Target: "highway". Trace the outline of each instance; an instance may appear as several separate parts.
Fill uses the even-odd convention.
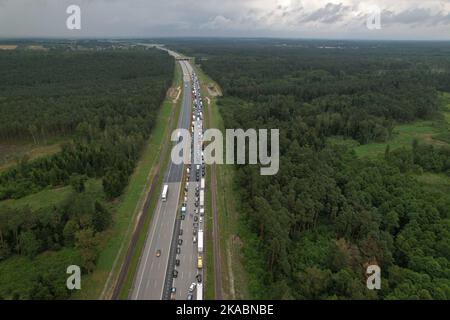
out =
[[[182,233],[179,238],[183,240],[182,249],[176,258],[180,262],[176,269],[178,273],[177,277],[173,279],[172,287],[177,289],[173,297],[178,300],[182,299],[186,299],[190,296],[189,287],[194,283],[198,286],[198,275],[200,275],[201,283],[203,282],[203,269],[197,269],[198,257],[203,255],[198,252],[199,231],[203,229],[203,221],[204,217],[200,210],[203,205],[200,201],[201,183],[203,167],[202,166],[202,144],[203,122],[200,117],[201,107],[201,99],[199,86],[194,75],[192,82],[195,84],[194,111],[192,124],[195,132],[192,136],[197,147],[196,150],[192,144],[191,151],[191,159],[194,163],[190,167],[188,178],[189,182],[185,186],[187,191],[185,195],[187,197],[182,201],[186,200],[187,212],[185,219],[181,221],[180,226]],[[192,299],[196,298],[197,289],[190,293]],[[196,169],[198,164],[199,170]],[[190,68],[191,74],[193,73]]]
[[[196,181],[196,174],[191,174],[189,182],[185,180],[183,173],[187,173],[185,166],[174,164],[170,159],[164,176],[163,183],[168,185],[167,201],[163,201],[160,194],[140,258],[129,299],[137,300],[187,299],[189,286],[196,281],[197,271],[197,246],[193,242],[193,235],[194,211],[196,199],[196,188],[200,183]],[[183,72],[183,94],[180,115],[177,127],[191,131],[192,121],[193,100],[192,79],[193,70],[188,61],[179,61]],[[186,201],[187,213],[182,221],[180,213],[180,201]],[[176,52],[165,50],[175,58],[180,57]],[[201,127],[201,121],[196,121],[194,125]],[[174,268],[178,274],[176,278],[173,278]],[[171,294],[172,287],[177,289],[176,293]],[[178,242],[180,238],[183,242],[181,246]],[[193,299],[196,297],[194,289]],[[196,155],[196,161],[198,161],[198,155]],[[181,235],[179,229],[183,230]]]

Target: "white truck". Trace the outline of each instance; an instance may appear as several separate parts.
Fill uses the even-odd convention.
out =
[[[197,287],[196,300],[203,300],[203,287],[202,283],[198,283],[200,284],[197,284]]]
[[[161,195],[162,201],[166,202],[165,201],[167,200],[168,188],[168,184],[166,184],[163,186],[162,197]]]
[[[205,178],[202,178],[201,181],[201,190],[204,190],[205,188]]]
[[[200,190],[200,200],[199,198],[200,202],[200,208],[204,208],[204,190],[202,190],[204,189]]]
[[[198,233],[197,239],[198,251],[199,254],[203,253],[203,230],[199,230]]]

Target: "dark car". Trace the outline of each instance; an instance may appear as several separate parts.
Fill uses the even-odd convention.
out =
[[[181,250],[181,248],[179,247],[177,247],[177,252],[176,250],[177,254],[180,254]]]
[[[177,258],[175,262],[176,266],[180,266],[180,260],[178,259]]]
[[[182,245],[183,241],[182,239],[178,239],[178,244],[181,245]]]
[[[183,229],[180,229],[179,231],[179,235],[183,235]]]
[[[200,274],[199,273],[196,277],[197,280],[200,284],[202,281],[202,275]]]
[[[178,272],[179,271],[175,270],[173,272],[173,277],[176,278],[177,278],[178,274]]]
[[[198,217],[196,216],[194,216],[194,221],[197,222],[198,221]]]

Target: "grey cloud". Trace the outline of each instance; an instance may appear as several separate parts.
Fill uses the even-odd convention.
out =
[[[403,11],[397,13],[387,10],[382,11],[381,16],[383,23],[387,25],[398,24],[402,24],[416,26],[425,25],[430,26],[434,26],[440,24],[450,24],[450,14],[445,14],[441,12],[433,14],[430,9],[424,8],[415,8]]]
[[[317,10],[306,16],[303,20],[305,22],[319,22],[327,24],[332,24],[340,21],[344,19],[348,15],[351,10],[351,6],[346,6],[341,3],[337,4],[329,3],[324,7]]]

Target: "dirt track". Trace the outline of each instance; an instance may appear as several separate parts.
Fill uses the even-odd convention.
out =
[[[219,220],[217,206],[217,190],[216,167],[213,163],[211,170],[211,182],[212,200],[213,222],[213,236],[214,266],[215,300],[222,300],[222,283],[221,262],[220,241],[219,224]],[[212,113],[210,99],[208,99],[208,114],[211,115]]]

